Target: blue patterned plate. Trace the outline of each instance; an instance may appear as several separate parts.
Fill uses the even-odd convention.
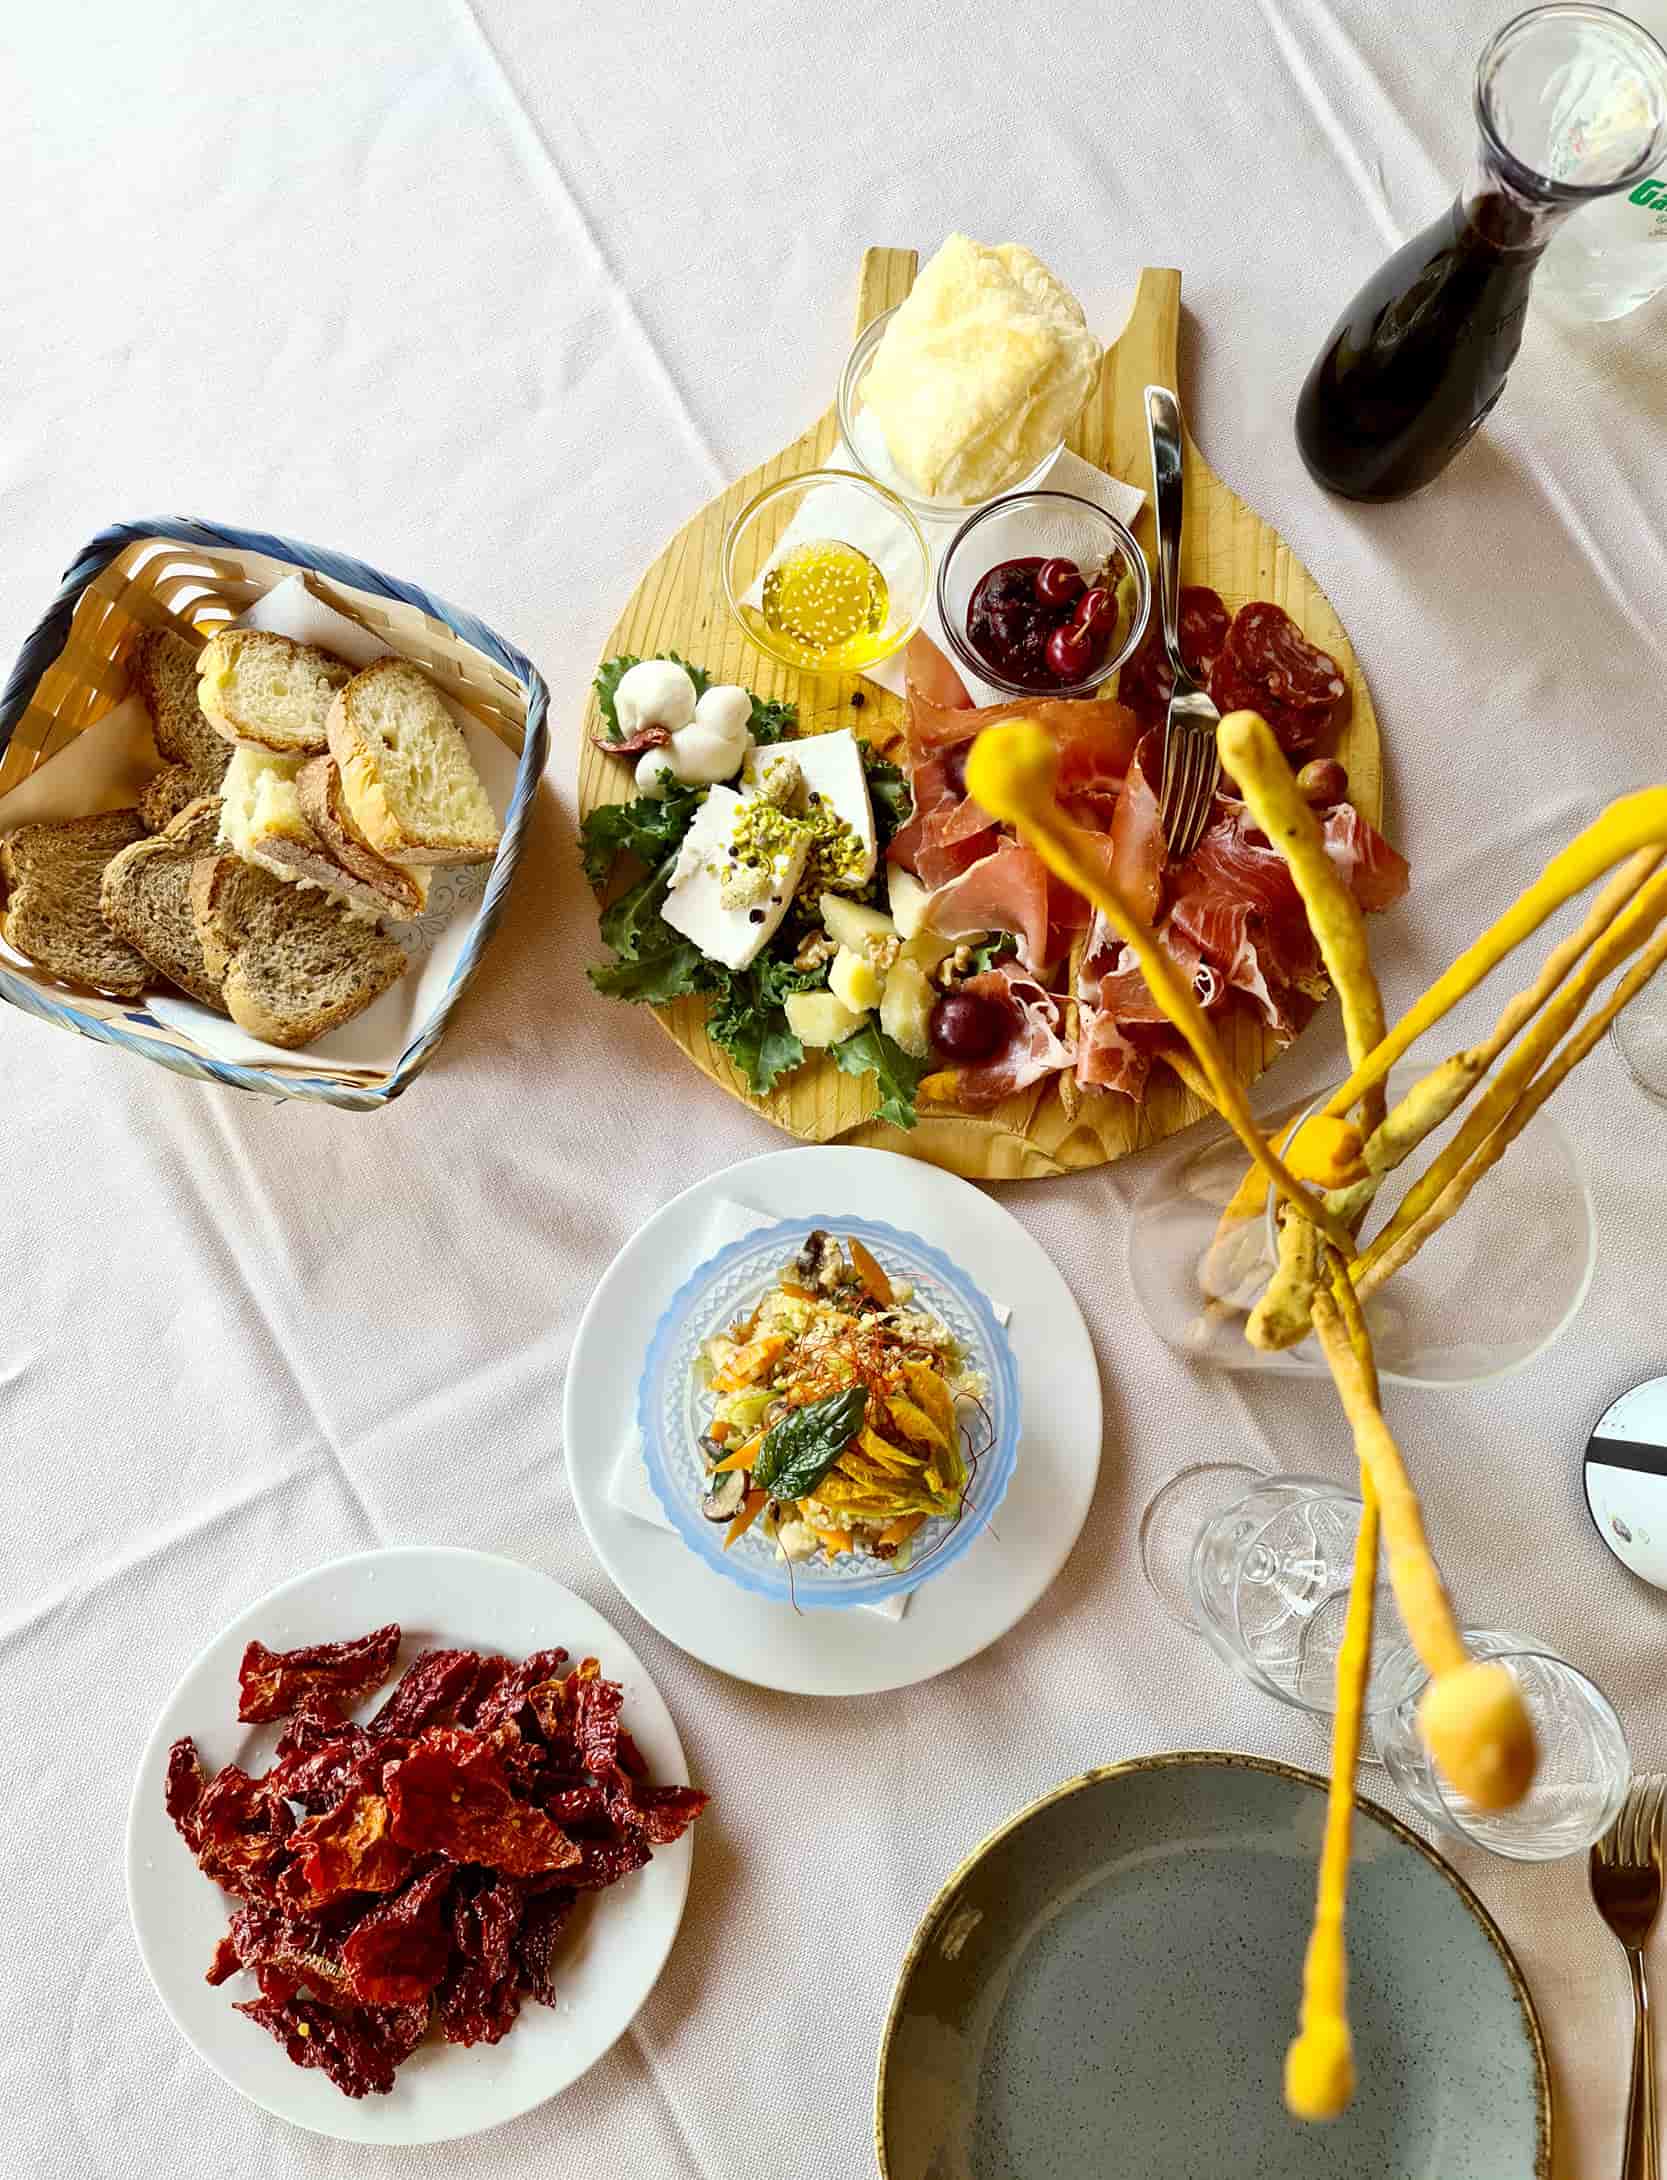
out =
[[[928,1909],[903,1965],[880,2051],[875,2130],[882,2180],[1074,2180],[1109,2172],[1155,2180],[1545,2180],[1550,2171],[1550,2102],[1543,2044],[1527,1987],[1503,1938],[1471,1891],[1434,1851],[1375,1805],[1358,1798],[1348,1912],[1350,2004],[1358,2085],[1350,2110],[1329,2126],[1299,2123],[1283,2107],[1282,2062],[1294,2029],[1325,1805],[1325,1781],[1298,1768],[1234,1754],[1190,1753],[1140,1758],[1070,1781],[1006,1822],[951,1878]]]
[[[838,1608],[871,1604],[915,1589],[961,1557],[984,1531],[1008,1487],[1018,1449],[1020,1412],[1018,1366],[991,1302],[947,1256],[917,1236],[875,1221],[828,1215],[765,1227],[724,1248],[696,1269],[674,1297],[655,1330],[638,1390],[638,1420],[649,1479],[663,1511],[683,1540],[712,1569],[751,1592],[803,1608]],[[723,1528],[700,1514],[707,1473],[698,1441],[710,1403],[696,1370],[702,1343],[751,1309],[774,1285],[784,1265],[818,1225],[837,1237],[859,1237],[893,1278],[912,1283],[916,1303],[945,1321],[989,1386],[984,1404],[989,1425],[978,1419],[975,1469],[960,1518],[929,1521],[918,1533],[909,1568],[885,1571],[846,1556],[796,1563],[791,1572],[770,1539],[750,1530],[726,1553]]]

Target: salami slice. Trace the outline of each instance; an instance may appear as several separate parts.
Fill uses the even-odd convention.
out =
[[[1137,649],[1121,670],[1118,687],[1119,700],[1133,710],[1145,729],[1163,727],[1174,683],[1155,611]],[[1207,586],[1183,586],[1178,597],[1177,632],[1182,657],[1201,683],[1206,683],[1229,631],[1230,617],[1219,594]]]
[[[1264,715],[1288,755],[1304,754],[1319,741],[1347,687],[1335,660],[1310,643],[1284,609],[1265,601],[1245,605],[1235,617],[1212,671],[1211,695],[1221,712],[1247,707]]]
[[[1328,724],[1332,712],[1315,707],[1301,708],[1279,702],[1244,670],[1226,649],[1217,660],[1210,679],[1210,694],[1222,716],[1239,709],[1254,710],[1267,720],[1287,757],[1306,757],[1318,743]]]

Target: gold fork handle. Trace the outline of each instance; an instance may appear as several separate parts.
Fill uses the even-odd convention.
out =
[[[1658,2180],[1658,2147],[1656,2090],[1652,2016],[1641,1950],[1626,1950],[1634,1997],[1634,2040],[1625,2131],[1621,2180]]]

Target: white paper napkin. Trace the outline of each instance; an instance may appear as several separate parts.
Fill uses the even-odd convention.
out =
[[[764,578],[786,553],[808,540],[835,535],[865,553],[880,569],[894,595],[908,588],[916,565],[898,535],[897,525],[882,513],[868,494],[852,486],[830,484],[806,495],[746,596],[745,603],[760,605]],[[1125,523],[1131,525],[1145,503],[1145,494],[1069,451],[1061,450],[1043,476],[1046,486],[1093,502]],[[928,601],[921,627],[946,654],[952,657],[936,604],[937,569],[964,516],[921,517],[929,555]],[[874,422],[859,414],[855,427],[856,453],[842,440],[830,463],[866,469],[883,483],[892,484],[895,474]],[[865,677],[896,695],[904,694],[904,663],[901,651],[863,671]],[[962,671],[975,704],[1003,702],[1005,693]]]

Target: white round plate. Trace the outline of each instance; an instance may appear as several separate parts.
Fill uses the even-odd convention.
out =
[[[1101,1394],[1092,1346],[1075,1299],[1042,1248],[1008,1212],[970,1183],[925,1163],[880,1151],[821,1145],[761,1156],[709,1177],[662,1208],[629,1242],[603,1276],[581,1320],[564,1394],[564,1440],[573,1495],[592,1546],[612,1580],[645,1620],[691,1655],[742,1680],[792,1693],[847,1696],[911,1685],[956,1666],[1007,1632],[1047,1589],[1072,1549],[1091,1504],[1101,1456]],[[995,1525],[959,1562],[915,1592],[900,1621],[865,1609],[808,1614],[750,1595],[705,1567],[678,1537],[615,1505],[609,1489],[621,1448],[634,1433],[638,1377],[654,1327],[701,1254],[713,1202],[727,1198],[769,1219],[813,1218],[839,1205],[856,1217],[884,1220],[920,1235],[954,1258],[992,1301],[1012,1309],[1007,1330],[1019,1363],[1024,1422],[1015,1472]]]
[[[681,1920],[691,1866],[692,1836],[655,1850],[650,1864],[582,1905],[570,1929],[559,2009],[527,2000],[512,2031],[496,2046],[451,2047],[431,2035],[401,2067],[391,2094],[350,2100],[319,2071],[296,2068],[266,2031],[234,2011],[233,2001],[254,1996],[253,1979],[242,1975],[215,1990],[203,1974],[236,1903],[199,1872],[163,1808],[167,1749],[181,1734],[192,1734],[209,1771],[229,1762],[264,1770],[281,1728],[237,1723],[238,1663],[251,1636],[277,1649],[353,1636],[395,1619],[403,1629],[398,1671],[420,1650],[440,1646],[500,1651],[519,1659],[535,1649],[563,1644],[575,1659],[591,1654],[624,1690],[624,1716],[657,1783],[688,1784],[684,1754],[670,1714],[629,1645],[593,1608],[548,1576],[496,1556],[443,1547],[410,1547],[350,1556],[321,1566],[269,1592],[216,1637],[184,1675],[161,1715],[140,1763],[127,1823],[127,1884],[130,1913],[141,1956],[162,2001],[188,2043],[231,2085],[264,2109],[315,2132],[345,2140],[410,2145],[467,2136],[515,2118],[563,2089],[595,2062],[628,2026],[658,1978]],[[367,1716],[385,1690],[362,1707]]]

